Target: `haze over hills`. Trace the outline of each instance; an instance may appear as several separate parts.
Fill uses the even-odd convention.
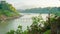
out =
[[[59,11],[60,7],[47,7],[45,8],[35,8],[23,10],[18,10],[19,12],[24,13],[56,13],[60,11],[60,9]]]
[[[60,0],[6,0],[7,2],[11,4],[17,9],[28,9],[33,8],[46,7],[60,7]]]

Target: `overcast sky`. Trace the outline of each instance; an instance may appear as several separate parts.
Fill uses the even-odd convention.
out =
[[[7,2],[11,4],[17,9],[27,9],[32,8],[45,7],[59,7],[60,5],[60,0],[6,0]]]

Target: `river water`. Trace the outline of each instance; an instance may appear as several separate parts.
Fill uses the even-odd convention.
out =
[[[29,27],[32,23],[32,19],[30,19],[34,16],[37,16],[41,14],[35,13],[19,13],[24,16],[21,17],[13,20],[12,20],[4,22],[5,23],[0,23],[0,34],[4,34],[10,30],[16,30],[19,25],[22,25],[22,29],[25,30],[26,30],[28,25]],[[44,19],[45,21],[47,14],[42,14],[42,16]]]

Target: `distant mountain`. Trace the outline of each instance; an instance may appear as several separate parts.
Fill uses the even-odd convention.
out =
[[[45,8],[35,8],[23,10],[22,11],[18,10],[19,11],[22,13],[55,13],[60,11],[60,8],[58,7],[47,7]]]

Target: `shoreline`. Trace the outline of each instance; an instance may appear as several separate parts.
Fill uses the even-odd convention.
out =
[[[0,23],[2,23],[8,20],[13,20],[23,16],[24,15],[19,15],[19,16],[7,17],[3,19],[3,18],[0,19]]]

